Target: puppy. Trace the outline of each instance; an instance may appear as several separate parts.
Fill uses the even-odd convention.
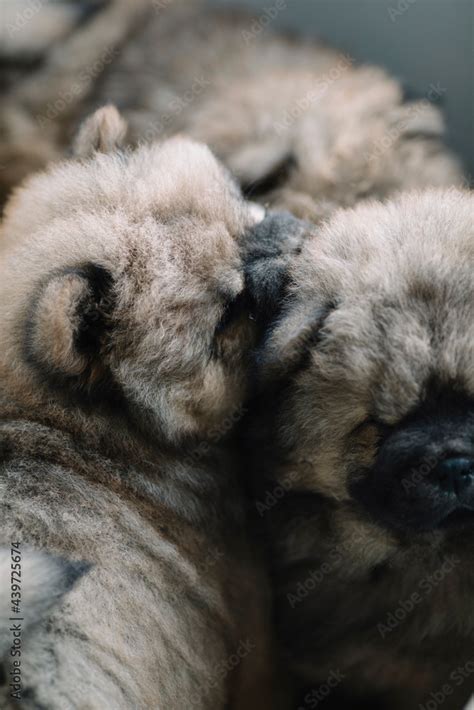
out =
[[[194,9],[192,18],[178,20],[170,27],[163,23],[163,12],[144,29],[139,50],[136,41],[126,48],[118,62],[112,66],[101,90],[103,97],[126,106],[132,127],[132,139],[181,130],[208,144],[238,178],[246,192],[263,203],[319,223],[340,206],[351,206],[368,197],[383,198],[401,189],[459,185],[463,181],[459,163],[442,143],[444,128],[442,116],[432,103],[441,97],[435,86],[426,87],[426,96],[418,101],[405,101],[401,84],[377,67],[357,66],[352,58],[322,44],[264,31],[258,19],[249,16]],[[147,65],[147,74],[142,84],[138,81],[129,94],[131,76],[140,75],[139,67]]]
[[[461,709],[474,689],[474,567],[472,557],[474,538],[474,274],[473,196],[465,191],[430,191],[409,193],[385,204],[372,203],[338,213],[321,229],[312,231],[286,274],[276,273],[287,282],[280,312],[273,318],[259,355],[262,392],[247,428],[253,480],[261,481],[255,499],[256,515],[266,534],[275,589],[278,632],[283,654],[301,689],[300,708],[315,708],[323,697],[326,707],[423,708],[442,695],[444,708]],[[249,278],[257,301],[259,279]]]
[[[271,695],[265,617],[265,586],[246,539],[243,496],[227,435],[240,416],[247,385],[248,358],[255,330],[246,304],[240,242],[263,215],[244,200],[235,184],[207,148],[182,137],[127,153],[116,148],[125,126],[115,109],[102,109],[85,124],[77,142],[82,153],[106,146],[110,153],[64,163],[31,179],[9,203],[1,234],[0,269],[0,471],[1,545],[26,560],[20,582],[2,566],[1,595],[19,609],[27,625],[21,648],[21,687],[13,697],[9,678],[20,674],[10,651],[4,657],[0,706],[7,708],[20,697],[24,708],[201,708],[278,707]],[[10,604],[1,603],[1,650],[13,648],[12,630],[5,625]],[[43,565],[34,550],[48,552],[42,577],[37,570]],[[65,558],[76,574],[70,576],[56,559]],[[53,569],[47,587],[40,581]]]
[[[384,197],[402,188],[454,185],[463,181],[458,163],[442,143],[443,121],[440,112],[428,102],[439,98],[435,87],[427,87],[425,100],[405,103],[399,83],[378,68],[356,66],[351,58],[317,43],[263,32],[262,18],[209,8],[201,2],[184,1],[143,3],[136,0],[115,0],[79,33],[54,52],[45,66],[12,92],[12,103],[34,118],[35,138],[27,131],[23,142],[14,117],[7,122],[17,150],[35,154],[42,139],[59,152],[68,144],[71,127],[88,112],[107,101],[120,105],[130,124],[129,141],[133,144],[184,132],[208,144],[236,175],[243,187],[257,200],[319,223],[341,205],[350,206],[369,196]],[[18,171],[21,160],[13,160],[6,155],[3,179],[7,182],[10,169]]]

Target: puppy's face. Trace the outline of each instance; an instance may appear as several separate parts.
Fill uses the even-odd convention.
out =
[[[183,436],[206,434],[241,404],[246,382],[246,356],[252,345],[252,325],[245,303],[243,268],[239,252],[239,242],[258,217],[242,199],[232,180],[206,147],[181,137],[162,144],[144,147],[131,154],[94,155],[91,159],[63,164],[31,180],[10,203],[2,235],[1,274],[2,367],[16,380],[47,392],[125,409],[134,419],[173,440]],[[85,127],[77,147],[85,154],[89,138],[97,148],[110,148],[121,131],[118,115],[105,112]]]
[[[329,224],[306,242],[291,275],[294,286],[279,321],[270,333],[263,350],[264,371],[268,378],[281,376],[290,382],[284,393],[278,424],[280,436],[292,473],[291,485],[297,490],[312,491],[347,504],[390,527],[405,530],[426,530],[463,524],[474,525],[474,238],[472,226],[473,199],[468,193],[432,191],[408,195],[386,205],[370,205],[337,214]]]

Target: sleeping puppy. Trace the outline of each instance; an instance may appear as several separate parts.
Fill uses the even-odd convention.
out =
[[[473,196],[465,191],[414,191],[385,204],[372,203],[337,213],[322,229],[312,231],[286,274],[279,268],[275,277],[283,280],[280,312],[272,317],[259,357],[262,391],[247,428],[253,479],[261,484],[255,495],[256,515],[266,534],[275,588],[278,632],[283,654],[301,689],[300,708],[315,708],[322,697],[327,708],[429,708],[442,694],[444,707],[460,710],[474,689],[474,348],[474,271]],[[259,280],[253,273],[257,259],[248,278],[257,301]],[[268,301],[266,287],[261,300]]]
[[[83,154],[99,146],[113,152],[64,163],[31,179],[9,203],[1,234],[0,269],[0,471],[1,547],[19,546],[32,564],[24,564],[20,605],[27,626],[21,649],[21,701],[24,708],[146,708],[214,710],[220,708],[279,707],[271,696],[265,616],[265,586],[246,540],[243,498],[232,453],[224,437],[239,418],[247,386],[247,365],[255,328],[246,304],[240,242],[263,215],[243,200],[236,185],[206,147],[182,137],[127,153],[116,150],[125,125],[115,109],[102,109],[86,123],[76,144]],[[5,708],[15,703],[7,680],[18,671],[9,652],[4,656],[0,705]],[[1,588],[2,600],[14,593],[3,554]],[[33,551],[45,551],[44,568],[52,570],[47,587],[41,581],[41,560]],[[11,635],[2,612],[1,650],[8,649]]]
[[[442,144],[443,122],[439,111],[426,101],[404,103],[400,84],[377,68],[356,66],[351,58],[323,45],[258,31],[258,20],[248,15],[208,8],[201,3],[177,2],[171,4],[157,3],[144,27],[127,42],[119,58],[105,69],[104,79],[93,101],[111,100],[121,105],[130,122],[130,140],[135,141],[181,130],[210,145],[248,191],[262,202],[318,222],[340,205],[350,205],[367,196],[382,197],[400,188],[451,185],[462,180],[457,162]],[[436,99],[435,90],[427,88],[427,94]]]
[[[205,3],[183,0],[147,2],[143,0],[114,0],[101,12],[96,14],[87,26],[54,51],[42,69],[14,88],[6,119],[3,163],[7,166],[0,178],[13,185],[22,163],[45,142],[57,153],[69,145],[69,135],[78,118],[108,101],[120,106],[130,123],[129,141],[134,144],[184,132],[208,144],[236,175],[243,187],[259,201],[318,222],[342,205],[349,206],[369,196],[384,197],[402,188],[454,185],[462,181],[459,165],[441,141],[444,129],[441,114],[429,101],[440,99],[436,87],[427,87],[424,101],[404,102],[400,84],[378,68],[356,66],[351,58],[318,43],[265,32],[256,17],[207,7]],[[15,115],[19,107],[27,113],[20,125]],[[14,144],[16,159],[6,150]],[[27,131],[26,118],[34,119]]]

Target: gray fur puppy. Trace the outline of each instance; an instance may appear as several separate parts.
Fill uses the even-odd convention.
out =
[[[287,280],[281,311],[273,317],[260,353],[261,396],[248,428],[253,479],[260,481],[255,510],[267,537],[275,589],[279,637],[285,657],[302,690],[301,708],[315,708],[323,696],[327,708],[428,708],[442,694],[444,706],[458,710],[474,690],[474,296],[474,263],[473,196],[465,191],[413,192],[381,205],[373,203],[337,213],[323,228],[313,229],[286,275],[280,268],[276,276]],[[255,298],[267,304],[267,289],[259,299],[258,260],[250,267]]]
[[[108,101],[120,106],[130,124],[129,141],[135,143],[184,132],[208,144],[235,174],[246,190],[263,202],[317,222],[329,215],[339,205],[351,205],[368,196],[384,197],[401,188],[454,185],[463,179],[457,162],[442,143],[443,121],[440,113],[427,99],[436,99],[436,87],[427,87],[425,100],[405,103],[399,83],[378,68],[356,66],[351,58],[320,44],[264,32],[256,17],[207,7],[205,3],[177,0],[170,3],[139,0],[114,0],[74,37],[55,49],[43,67],[14,89],[4,111],[4,158],[0,147],[0,161],[7,166],[0,179],[15,182],[25,161],[51,159],[68,145],[70,132],[81,116]]]
[[[114,108],[102,109],[85,124],[77,143],[83,153],[97,144],[114,152],[64,163],[31,179],[9,204],[1,233],[0,270],[0,479],[1,555],[0,651],[5,652],[0,706],[10,707],[12,692],[19,692],[25,709],[63,710],[67,708],[162,709],[274,708],[278,701],[271,698],[264,583],[246,540],[243,496],[224,436],[239,417],[247,385],[248,355],[256,330],[246,307],[240,241],[263,215],[243,200],[236,185],[206,147],[181,137],[124,154],[115,148],[125,127]],[[9,546],[15,566],[23,561],[21,612],[27,633],[22,640],[20,691],[8,682],[18,676],[8,603],[18,606],[17,568],[9,574]]]

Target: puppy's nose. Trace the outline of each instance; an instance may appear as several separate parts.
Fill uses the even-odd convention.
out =
[[[459,457],[454,457],[446,459],[439,463],[433,472],[431,479],[433,485],[437,486],[444,492],[451,493],[460,496],[465,495],[469,488],[474,488],[474,459]]]

